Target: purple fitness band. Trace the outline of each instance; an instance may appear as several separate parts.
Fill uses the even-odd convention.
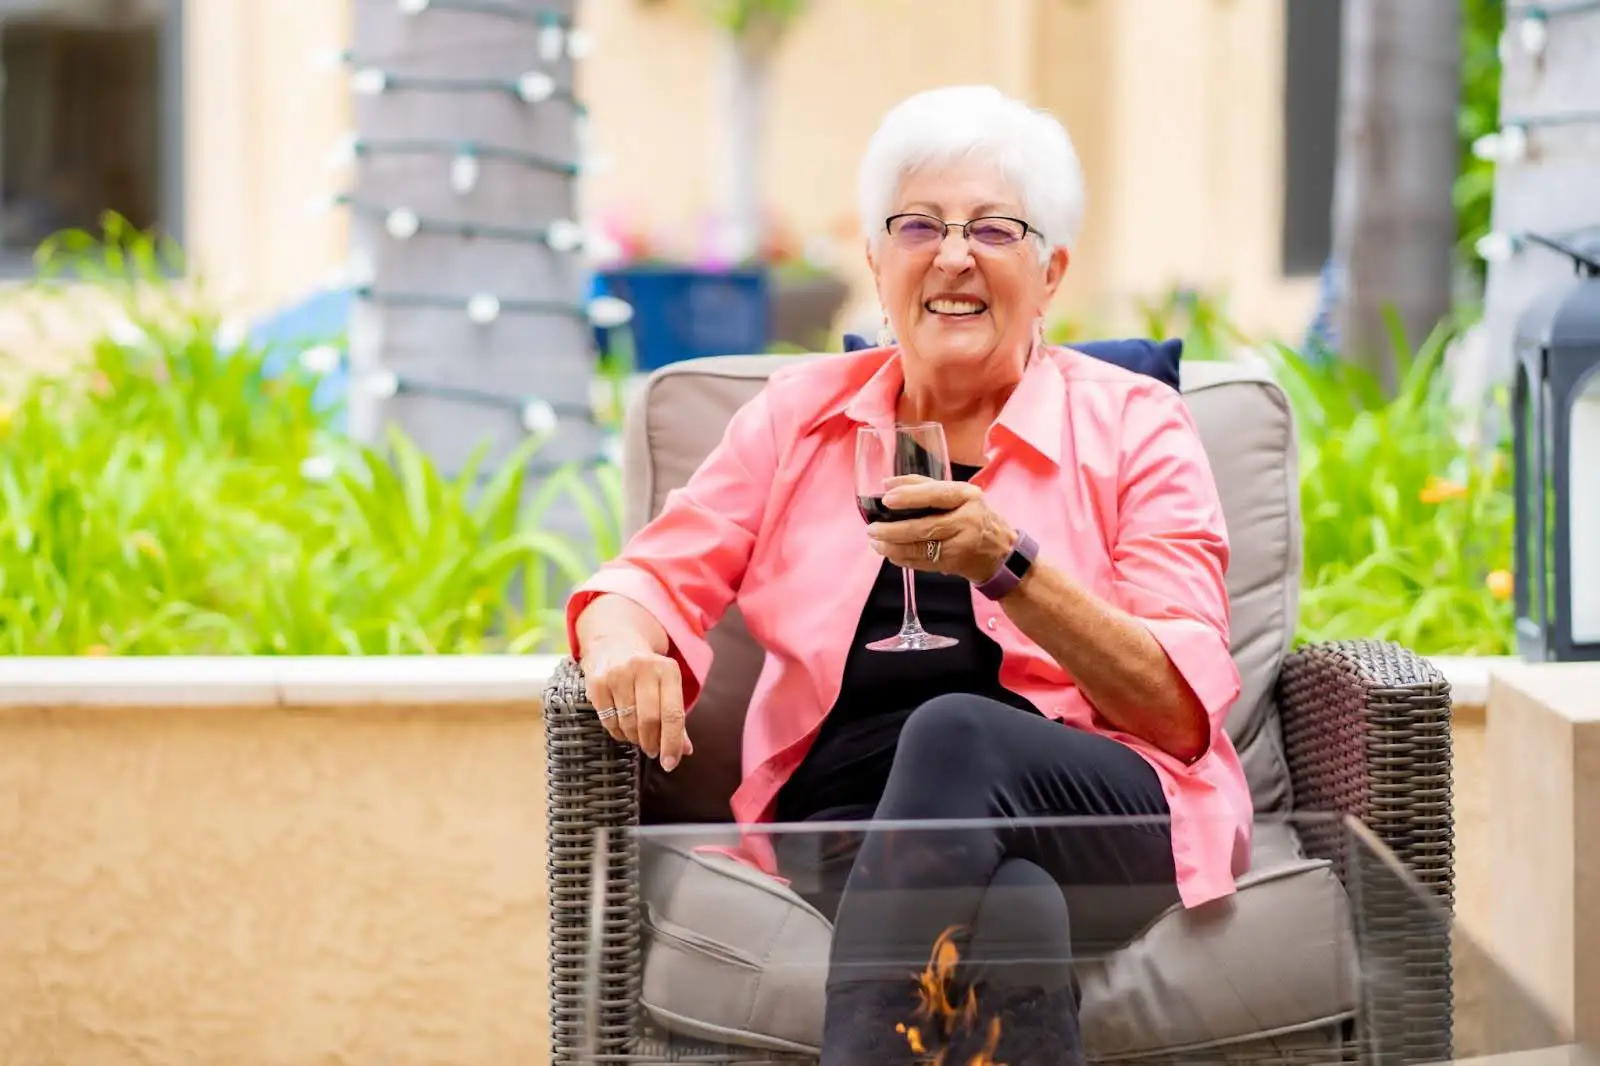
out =
[[[978,591],[991,600],[999,600],[1016,588],[1037,557],[1039,545],[1026,531],[1019,531],[1018,540],[1012,551],[993,576],[986,581],[976,586]]]

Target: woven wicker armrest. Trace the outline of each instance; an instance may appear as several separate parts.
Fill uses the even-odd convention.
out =
[[[550,1003],[554,1062],[575,1062],[591,1031],[603,1056],[625,1054],[638,1034],[642,950],[639,917],[639,862],[637,834],[626,831],[639,822],[638,752],[606,735],[588,701],[581,668],[570,658],[561,661],[546,689],[544,699],[547,771],[548,867],[550,939]],[[595,884],[596,839],[601,828],[617,831],[607,834],[604,885]],[[586,1017],[586,998],[597,994],[599,1009],[594,1018]],[[597,944],[592,923],[597,903],[604,912]]]
[[[1373,1060],[1409,1064],[1452,1060],[1453,985],[1449,912],[1453,905],[1451,706],[1448,682],[1432,664],[1399,645],[1378,641],[1348,641],[1306,645],[1289,656],[1280,675],[1278,698],[1297,811],[1333,811],[1361,820],[1433,894],[1444,914],[1423,904],[1402,883],[1346,849],[1347,840],[1336,824],[1302,832],[1307,851],[1331,859],[1358,901],[1356,921],[1364,1004],[1362,1041]]]
[[[1297,810],[1339,812],[1360,820],[1448,906],[1453,900],[1451,705],[1449,683],[1435,666],[1402,646],[1384,641],[1338,641],[1303,646],[1289,656],[1280,675],[1278,698]]]

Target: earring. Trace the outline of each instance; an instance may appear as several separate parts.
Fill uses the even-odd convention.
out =
[[[878,333],[878,343],[880,347],[888,347],[894,345],[894,337],[887,317],[885,314]]]

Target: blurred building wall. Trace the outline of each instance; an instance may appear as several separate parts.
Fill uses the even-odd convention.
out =
[[[1314,299],[1315,277],[1285,277],[1280,269],[1284,42],[1283,0],[815,0],[776,60],[762,159],[768,203],[794,233],[835,237],[855,294],[847,325],[877,320],[854,218],[855,163],[882,111],[913,91],[954,82],[990,82],[1052,110],[1067,123],[1084,161],[1090,202],[1086,228],[1061,301],[1062,312],[1117,314],[1173,285],[1218,292],[1246,328],[1298,338]],[[324,159],[351,122],[346,83],[337,73],[316,73],[309,56],[346,45],[355,0],[203,0],[186,15],[187,243],[215,281],[253,307],[289,300],[327,278],[344,260],[344,224],[338,213],[312,214],[306,204],[341,188]],[[578,91],[591,110],[594,149],[610,163],[584,189],[587,215],[619,214],[685,235],[716,209],[720,105],[717,36],[697,0],[586,0],[581,17],[597,48],[579,67]]]

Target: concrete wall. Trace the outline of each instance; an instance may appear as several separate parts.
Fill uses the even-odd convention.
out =
[[[0,715],[0,971],[0,1062],[98,1066],[299,1066],[310,1063],[539,1063],[548,1061],[543,736],[537,702],[543,671],[538,661],[146,661],[56,664],[9,660]]]
[[[762,158],[768,202],[799,233],[832,235],[856,291],[849,319],[876,319],[854,219],[855,162],[882,111],[912,91],[953,82],[989,81],[1055,111],[1069,124],[1084,160],[1091,196],[1088,229],[1062,298],[1062,310],[1121,310],[1173,283],[1225,290],[1244,325],[1298,339],[1315,296],[1312,279],[1284,279],[1278,270],[1283,25],[1281,0],[1003,0],[815,0],[777,59]],[[188,21],[188,232],[193,250],[242,306],[264,306],[304,291],[344,262],[344,221],[340,215],[310,216],[305,203],[342,187],[322,161],[351,120],[343,78],[311,71],[308,55],[348,45],[350,0],[291,0],[267,6],[247,0],[211,0],[194,6]],[[623,210],[685,235],[715,206],[719,129],[717,41],[696,0],[584,0],[579,16],[598,42],[595,54],[578,65],[578,91],[591,108],[596,150],[612,164],[584,186],[587,214]]]

